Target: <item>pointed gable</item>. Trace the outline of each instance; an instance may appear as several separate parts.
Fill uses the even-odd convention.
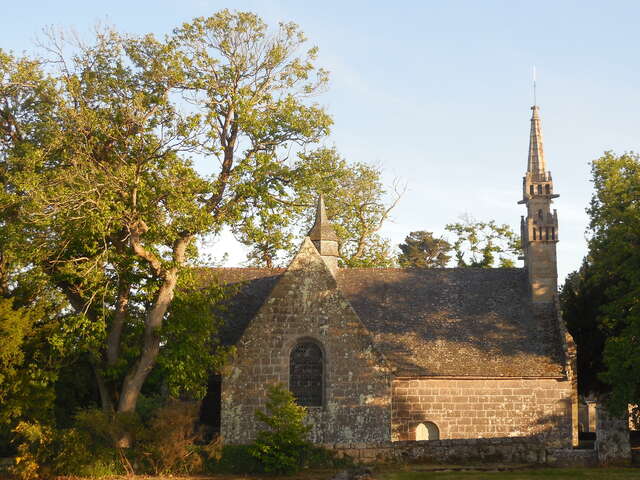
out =
[[[371,335],[340,291],[336,279],[330,269],[309,238],[307,238],[287,269],[280,274],[255,315],[250,319],[236,344],[237,353],[223,382],[223,409],[230,413],[223,418],[222,431],[224,436],[241,443],[254,438],[256,426],[252,416],[256,408],[264,408],[267,386],[279,383],[289,386],[291,355],[301,343],[312,342],[319,346],[323,354],[323,409],[309,411],[315,419],[311,435],[314,442],[337,441],[349,442],[349,432],[340,428],[344,418],[357,414],[371,436],[371,441],[385,436],[390,428],[390,370],[386,361],[376,348]]]

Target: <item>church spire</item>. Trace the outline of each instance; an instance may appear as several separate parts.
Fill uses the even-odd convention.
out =
[[[338,263],[338,238],[328,218],[326,211],[323,195],[320,194],[317,201],[315,221],[313,226],[309,231],[308,236],[313,243],[320,254],[324,258],[332,272],[336,271]]]
[[[558,216],[556,210],[551,208],[553,200],[559,196],[553,192],[553,182],[550,172],[546,170],[546,163],[544,155],[539,107],[535,104],[532,108],[530,140],[527,166],[527,170],[523,179],[523,199],[518,203],[527,205],[527,216],[522,218],[521,227],[521,241],[524,252],[525,267],[528,271],[533,303],[553,303],[557,289],[557,273],[556,244],[559,239],[558,222]]]
[[[542,131],[541,126],[541,122],[538,105],[531,106],[532,113],[531,122],[528,164],[527,171],[531,173],[535,178],[542,179],[546,174],[546,164],[544,155]]]

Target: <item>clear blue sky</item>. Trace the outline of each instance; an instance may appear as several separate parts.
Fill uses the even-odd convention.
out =
[[[347,159],[380,163],[388,184],[397,176],[408,183],[408,191],[383,233],[398,244],[410,230],[424,229],[441,233],[444,225],[466,212],[480,219],[493,218],[517,228],[525,207],[515,204],[521,198],[521,179],[526,166],[531,98],[531,66],[538,66],[538,102],[541,106],[547,163],[554,177],[561,236],[558,251],[561,278],[578,266],[585,252],[586,207],[590,197],[589,162],[609,149],[619,152],[640,149],[640,54],[640,37],[637,31],[640,1],[394,1],[288,1],[138,0],[84,1],[0,0],[0,47],[20,51],[32,48],[33,40],[45,25],[73,27],[83,33],[99,20],[105,20],[125,32],[162,34],[195,16],[208,15],[224,7],[255,11],[271,24],[281,20],[298,22],[313,44],[320,46],[319,63],[331,71],[331,89],[319,99],[336,120],[328,145],[334,144]],[[231,251],[231,263],[241,262],[241,253],[226,240],[218,245]]]

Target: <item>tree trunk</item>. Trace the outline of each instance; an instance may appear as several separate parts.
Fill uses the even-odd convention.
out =
[[[101,403],[102,408],[105,413],[114,413],[114,406],[111,393],[98,367],[92,361],[92,366],[96,380],[100,397]]]
[[[130,287],[127,282],[121,279],[118,291],[118,296],[117,303],[110,331],[109,330],[107,338],[106,355],[107,365],[112,366],[117,362],[119,355],[121,335],[123,330],[126,318],[130,293]]]
[[[142,352],[139,358],[127,374],[123,382],[118,407],[118,413],[133,412],[135,408],[142,387],[144,382],[154,366],[160,349],[160,337],[158,333],[165,315],[173,298],[177,279],[177,269],[175,266],[166,273],[164,281],[159,290],[153,305],[149,311],[146,318]]]

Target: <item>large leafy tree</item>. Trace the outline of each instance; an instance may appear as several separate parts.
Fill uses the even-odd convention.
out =
[[[193,284],[185,272],[199,260],[195,240],[240,220],[249,205],[261,211],[286,192],[296,173],[285,162],[291,143],[303,147],[327,134],[331,121],[325,112],[307,99],[326,84],[326,73],[314,67],[315,47],[301,52],[305,39],[295,24],[281,24],[274,34],[255,14],[224,10],[208,18],[199,18],[179,28],[163,42],[152,36],[127,37],[110,30],[99,32],[92,43],[67,45],[60,36],[50,35],[47,46],[50,56],[46,72],[33,61],[20,86],[22,94],[14,95],[14,81],[2,74],[2,173],[10,196],[3,211],[3,230],[15,219],[24,233],[21,248],[29,253],[28,269],[41,271],[90,333],[90,342],[82,348],[91,355],[103,407],[108,411],[133,412],[143,385],[156,365],[160,352],[191,362],[163,362],[176,386],[197,391],[207,375],[190,375],[183,373],[215,363],[208,342],[215,324],[190,324],[195,306],[203,295],[194,292],[195,302],[173,300],[177,293],[187,297]],[[3,71],[18,70],[23,61],[4,55]],[[194,155],[208,163],[209,176],[201,175],[193,166]],[[175,345],[191,334],[194,338],[186,352]],[[217,292],[204,296],[215,300]]]
[[[507,224],[499,225],[493,220],[479,221],[469,216],[463,216],[461,221],[446,225],[444,229],[454,236],[452,240],[455,259],[458,267],[474,267],[478,268],[509,267],[515,266],[515,260],[521,251],[519,238]]]
[[[446,267],[452,255],[450,255],[452,248],[451,244],[444,239],[434,237],[432,232],[424,231],[416,231],[410,233],[405,239],[404,243],[400,244],[399,248],[401,252],[398,257],[398,262],[401,267],[408,268],[442,268]]]
[[[589,275],[582,280],[583,290],[578,292],[580,302],[591,305],[595,315],[589,314],[585,320],[594,320],[604,337],[603,361],[605,370],[599,376],[611,389],[610,405],[615,412],[624,412],[629,404],[640,404],[640,198],[640,156],[634,153],[617,155],[608,152],[592,163],[592,178],[594,185],[594,192],[588,211],[590,218],[589,230],[591,234],[587,267]],[[578,344],[579,349],[589,348],[588,344]]]
[[[30,59],[17,59],[0,50],[0,175],[3,185],[0,195],[0,405],[0,445],[8,445],[7,439],[11,429],[20,418],[50,420],[54,397],[54,387],[60,368],[74,355],[73,348],[85,344],[86,336],[82,318],[67,310],[64,297],[50,285],[44,272],[33,258],[37,250],[27,247],[32,241],[33,228],[24,212],[31,201],[26,191],[18,186],[22,182],[38,182],[30,171],[44,144],[53,144],[55,130],[50,121],[57,97],[57,93],[51,81],[42,72],[38,61]]]
[[[297,159],[292,166],[294,174],[290,188],[290,195],[273,198],[269,208],[260,210],[256,208],[247,210],[245,217],[236,230],[241,240],[250,247],[249,260],[254,265],[271,267],[291,257],[298,246],[301,238],[313,224],[318,193],[323,193],[329,217],[338,238],[341,267],[388,267],[394,265],[394,258],[389,241],[378,234],[381,228],[402,196],[403,189],[395,184],[392,192],[387,192],[381,181],[381,172],[379,168],[363,162],[348,162],[338,154],[335,148],[322,148],[298,152]]]
[[[592,262],[586,257],[580,269],[569,274],[560,290],[559,298],[561,305],[563,318],[569,331],[575,340],[577,347],[578,388],[580,393],[584,395],[606,393],[610,388],[598,377],[604,369],[603,354],[606,337],[604,332],[600,327],[598,319],[600,314],[599,310],[606,298],[605,294],[606,288],[594,274]]]

